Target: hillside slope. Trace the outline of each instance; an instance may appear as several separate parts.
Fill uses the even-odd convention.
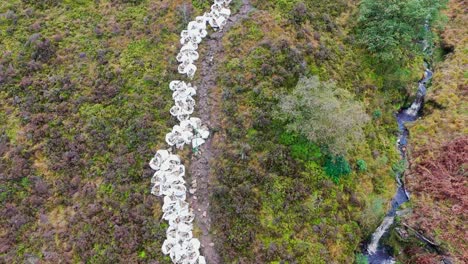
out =
[[[202,251],[221,263],[353,263],[362,245],[382,220],[395,189],[394,175],[402,168],[396,148],[397,126],[393,115],[406,101],[421,71],[418,66],[394,75],[377,69],[369,55],[356,40],[358,0],[338,0],[334,1],[234,0],[231,4],[233,13],[242,13],[229,21],[225,31],[213,34],[200,47],[200,74],[192,81],[204,97],[196,111],[210,126],[212,138],[201,150],[202,159],[191,150],[179,151],[190,171],[187,179],[191,185],[196,178],[199,185],[196,195],[187,194],[197,213],[195,235],[210,249]],[[168,224],[162,220],[161,200],[150,194],[150,178],[153,172],[147,164],[157,149],[166,148],[163,137],[177,121],[168,113],[172,103],[169,81],[178,79],[176,55],[179,49],[179,34],[189,21],[209,9],[211,0],[7,0],[0,3],[0,263],[170,263],[170,259],[160,252]],[[364,136],[349,152],[337,155],[324,146],[286,129],[286,123],[276,118],[279,99],[292,93],[300,78],[314,76],[325,82],[332,81],[366,112],[370,120],[363,128]],[[444,110],[432,109],[435,114],[461,107],[465,89],[454,80],[448,85],[435,83],[433,101],[448,107]],[[463,56],[450,55],[446,68],[466,65]],[[463,126],[454,115],[447,118],[447,123],[459,128]],[[417,177],[408,183],[417,195]],[[413,154],[423,156],[422,148],[414,147]],[[464,78],[465,73],[456,70],[456,79]],[[415,57],[413,65],[420,65],[423,58]],[[446,140],[464,140],[454,134]],[[466,48],[457,48],[455,54],[466,52]]]

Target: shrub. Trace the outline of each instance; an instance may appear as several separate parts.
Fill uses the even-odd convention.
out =
[[[297,160],[308,161],[314,158],[319,158],[321,155],[320,149],[317,145],[310,141],[304,136],[291,133],[285,132],[280,135],[280,140],[279,138],[280,143],[286,145],[290,146],[291,156]]]
[[[112,3],[123,4],[139,4],[143,2],[143,0],[111,0]]]
[[[358,162],[357,163],[358,171],[363,172],[367,171],[367,165],[365,161],[361,159],[360,159],[356,161]]]
[[[210,0],[192,0],[192,5],[196,8],[202,10],[206,10],[212,3],[212,1]]]
[[[407,164],[406,160],[400,160],[400,161],[392,165],[392,169],[393,171],[396,175],[400,175],[406,170]]]
[[[382,115],[382,113],[380,109],[377,109],[376,111],[375,109],[372,115],[374,119],[379,119]]]
[[[326,158],[325,165],[325,172],[336,184],[342,176],[347,175],[351,173],[351,168],[347,160],[342,156],[338,156],[332,157],[330,156]]]
[[[23,0],[21,1],[25,4],[31,5],[40,9],[45,9],[60,5],[63,1],[64,0]]]
[[[367,264],[369,263],[368,260],[367,256],[364,255],[360,253],[358,254],[356,254],[355,259],[356,264]]]
[[[32,51],[31,58],[36,61],[44,62],[48,62],[49,60],[55,56],[56,51],[56,47],[52,44],[50,40],[41,36],[40,34],[36,33],[31,36],[26,44],[32,47]]]
[[[307,6],[302,2],[298,2],[294,7],[291,12],[291,16],[293,21],[297,24],[299,25],[305,22],[307,19],[309,15],[308,13]]]

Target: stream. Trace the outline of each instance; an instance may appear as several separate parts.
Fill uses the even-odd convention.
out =
[[[395,263],[395,260],[391,253],[390,249],[381,243],[382,237],[387,234],[395,219],[396,215],[398,215],[398,210],[401,205],[409,200],[410,196],[405,188],[403,178],[403,173],[396,175],[396,179],[398,187],[396,193],[391,202],[391,206],[380,226],[375,230],[369,243],[364,253],[370,264],[388,264]],[[418,88],[416,96],[410,107],[401,109],[396,115],[399,130],[397,144],[402,162],[406,162],[407,158],[406,149],[409,133],[408,129],[405,127],[405,123],[412,122],[418,119],[420,116],[424,101],[427,89],[426,87],[429,81],[432,79],[433,73],[430,68],[430,65],[425,60],[424,65],[424,75],[418,83]],[[431,53],[429,46],[425,40],[423,42],[424,51],[430,55]],[[427,25],[425,30],[428,30]]]

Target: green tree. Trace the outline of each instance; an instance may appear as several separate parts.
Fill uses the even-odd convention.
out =
[[[430,25],[438,19],[438,14],[441,7],[445,4],[446,0],[362,0],[360,6],[360,11],[358,23],[360,41],[381,63],[396,63],[396,65],[403,65],[409,57],[422,51],[422,49],[418,44],[418,40],[429,39],[431,33],[424,28],[426,24]]]
[[[336,86],[335,82],[321,82],[317,76],[312,77],[300,79],[297,85],[290,95],[283,96],[280,100],[278,117],[280,120],[287,121],[287,129],[305,136],[311,141],[327,147],[332,154],[346,154],[349,149],[357,142],[363,138],[362,126],[371,119],[365,112],[361,104],[353,98],[349,92]]]

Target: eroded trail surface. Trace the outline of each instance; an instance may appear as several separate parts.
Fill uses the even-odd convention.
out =
[[[202,120],[204,124],[208,125],[212,134],[205,144],[201,148],[191,161],[190,170],[191,179],[189,188],[190,192],[189,198],[190,206],[194,209],[196,225],[199,227],[202,233],[198,236],[201,242],[201,253],[206,259],[207,263],[212,264],[222,263],[219,255],[216,251],[213,239],[210,233],[211,221],[209,210],[210,202],[211,184],[215,177],[211,172],[210,161],[217,156],[215,151],[212,147],[213,135],[213,129],[219,127],[220,121],[216,114],[219,104],[218,100],[214,95],[217,88],[216,83],[218,64],[222,60],[223,52],[222,40],[225,34],[230,28],[248,17],[250,12],[254,9],[249,0],[243,0],[243,3],[239,11],[230,18],[227,24],[222,30],[209,34],[204,44],[206,53],[203,57],[199,71],[201,78],[195,84],[198,88],[197,92],[198,96],[198,115]],[[192,194],[195,189],[196,191]]]

